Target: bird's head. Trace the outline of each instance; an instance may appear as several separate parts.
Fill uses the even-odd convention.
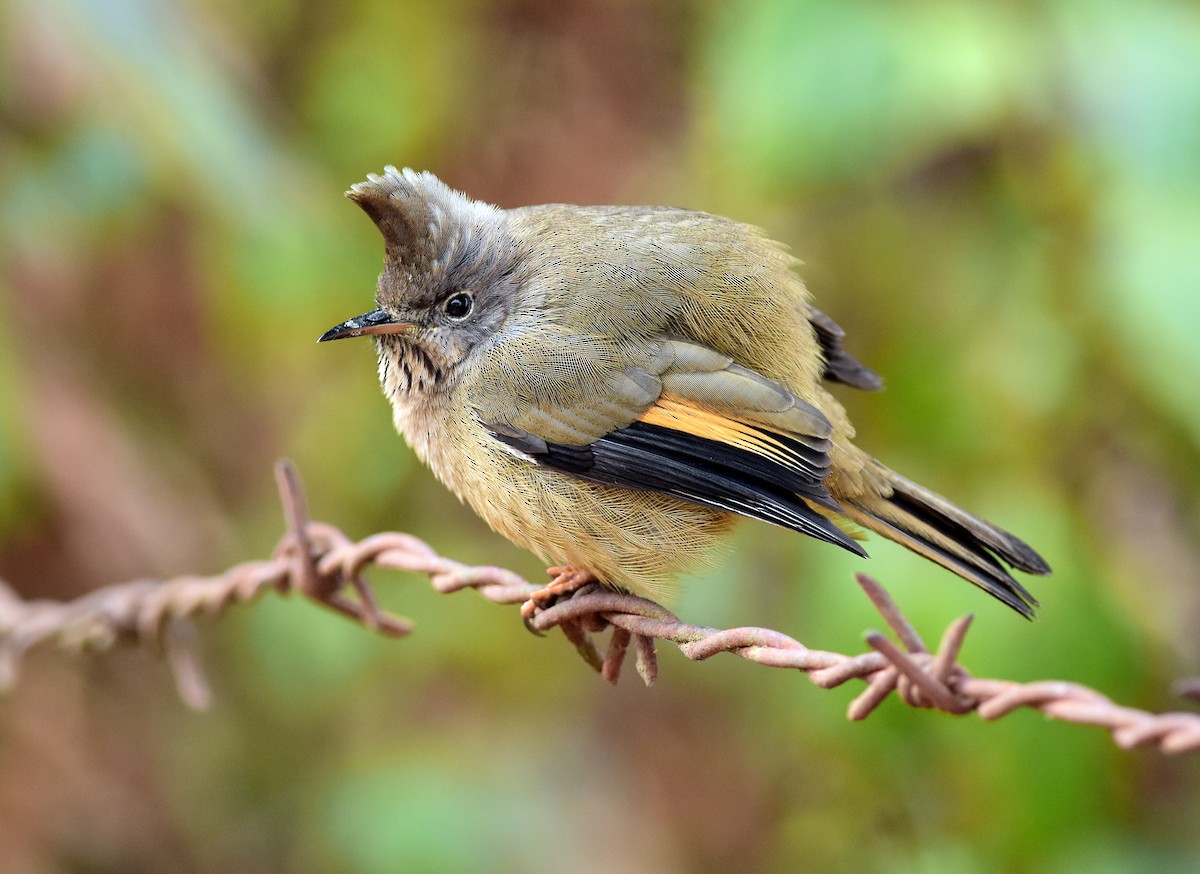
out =
[[[431,174],[387,167],[382,175],[369,174],[368,179],[355,185],[346,193],[376,223],[385,240],[385,260],[375,297],[376,309],[336,325],[318,339],[322,341],[359,336],[376,337],[384,388],[397,400],[408,393],[445,391],[452,387],[468,362],[502,326],[514,305],[519,252],[506,233],[505,212],[451,189]]]

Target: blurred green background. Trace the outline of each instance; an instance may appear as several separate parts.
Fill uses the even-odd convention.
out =
[[[546,201],[662,203],[704,209],[761,225],[800,255],[818,304],[848,330],[850,349],[889,380],[880,396],[841,391],[866,447],[898,469],[1031,540],[1057,569],[1034,587],[1045,609],[1029,624],[950,575],[876,540],[871,563],[765,525],[744,524],[718,565],[693,580],[675,607],[693,623],[771,625],[819,648],[856,652],[877,618],[851,579],[862,568],[879,576],[929,639],[960,613],[979,611],[962,660],[977,676],[1077,679],[1133,706],[1172,710],[1171,680],[1200,672],[1200,11],[1196,2],[948,2],[389,0],[4,0],[0,45],[0,575],[28,597],[68,598],[126,578],[212,572],[268,553],[283,527],[270,472],[275,457],[292,456],[306,479],[313,514],[355,535],[408,530],[460,560],[501,564],[542,580],[536,561],[490,533],[420,466],[392,431],[368,343],[315,345],[324,328],[368,308],[383,249],[374,228],[341,192],[387,162],[431,170],[474,196],[507,206]],[[411,639],[387,642],[305,603],[271,598],[200,626],[217,702],[206,716],[185,711],[162,664],[134,651],[85,660],[38,652],[0,708],[0,871],[246,871],[1195,871],[1200,852],[1200,765],[1146,751],[1118,752],[1103,731],[1017,714],[993,725],[887,705],[863,725],[843,719],[854,688],[820,692],[799,676],[724,657],[699,665],[663,648],[659,685],[605,687],[560,638],[529,636],[512,608],[432,593],[424,579],[375,572],[387,605],[419,621]]]

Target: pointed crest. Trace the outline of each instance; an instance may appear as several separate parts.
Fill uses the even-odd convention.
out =
[[[423,275],[431,279],[444,272],[448,261],[458,254],[458,250],[475,236],[475,229],[482,224],[493,224],[499,220],[499,210],[488,204],[476,201],[449,187],[431,173],[406,169],[400,170],[389,164],[382,175],[369,174],[366,181],[354,184],[345,195],[359,205],[379,228],[384,238],[388,262],[412,276]]]

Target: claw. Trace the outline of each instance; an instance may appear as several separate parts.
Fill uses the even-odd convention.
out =
[[[546,635],[533,625],[533,621],[540,607],[532,597],[521,605],[520,611],[523,623],[528,631],[538,637],[543,637]]]
[[[554,577],[547,586],[534,592],[521,606],[521,615],[526,628],[532,633],[538,636],[545,636],[533,626],[533,621],[539,611],[544,610],[589,584],[598,582],[597,578],[589,571],[576,569],[568,566],[555,566],[547,570]]]

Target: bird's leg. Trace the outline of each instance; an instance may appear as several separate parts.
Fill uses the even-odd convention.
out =
[[[547,586],[532,593],[528,600],[522,604],[521,614],[526,625],[532,629],[531,622],[536,613],[549,607],[562,598],[569,596],[585,586],[599,581],[592,572],[563,566],[555,566],[547,570],[554,577]]]

